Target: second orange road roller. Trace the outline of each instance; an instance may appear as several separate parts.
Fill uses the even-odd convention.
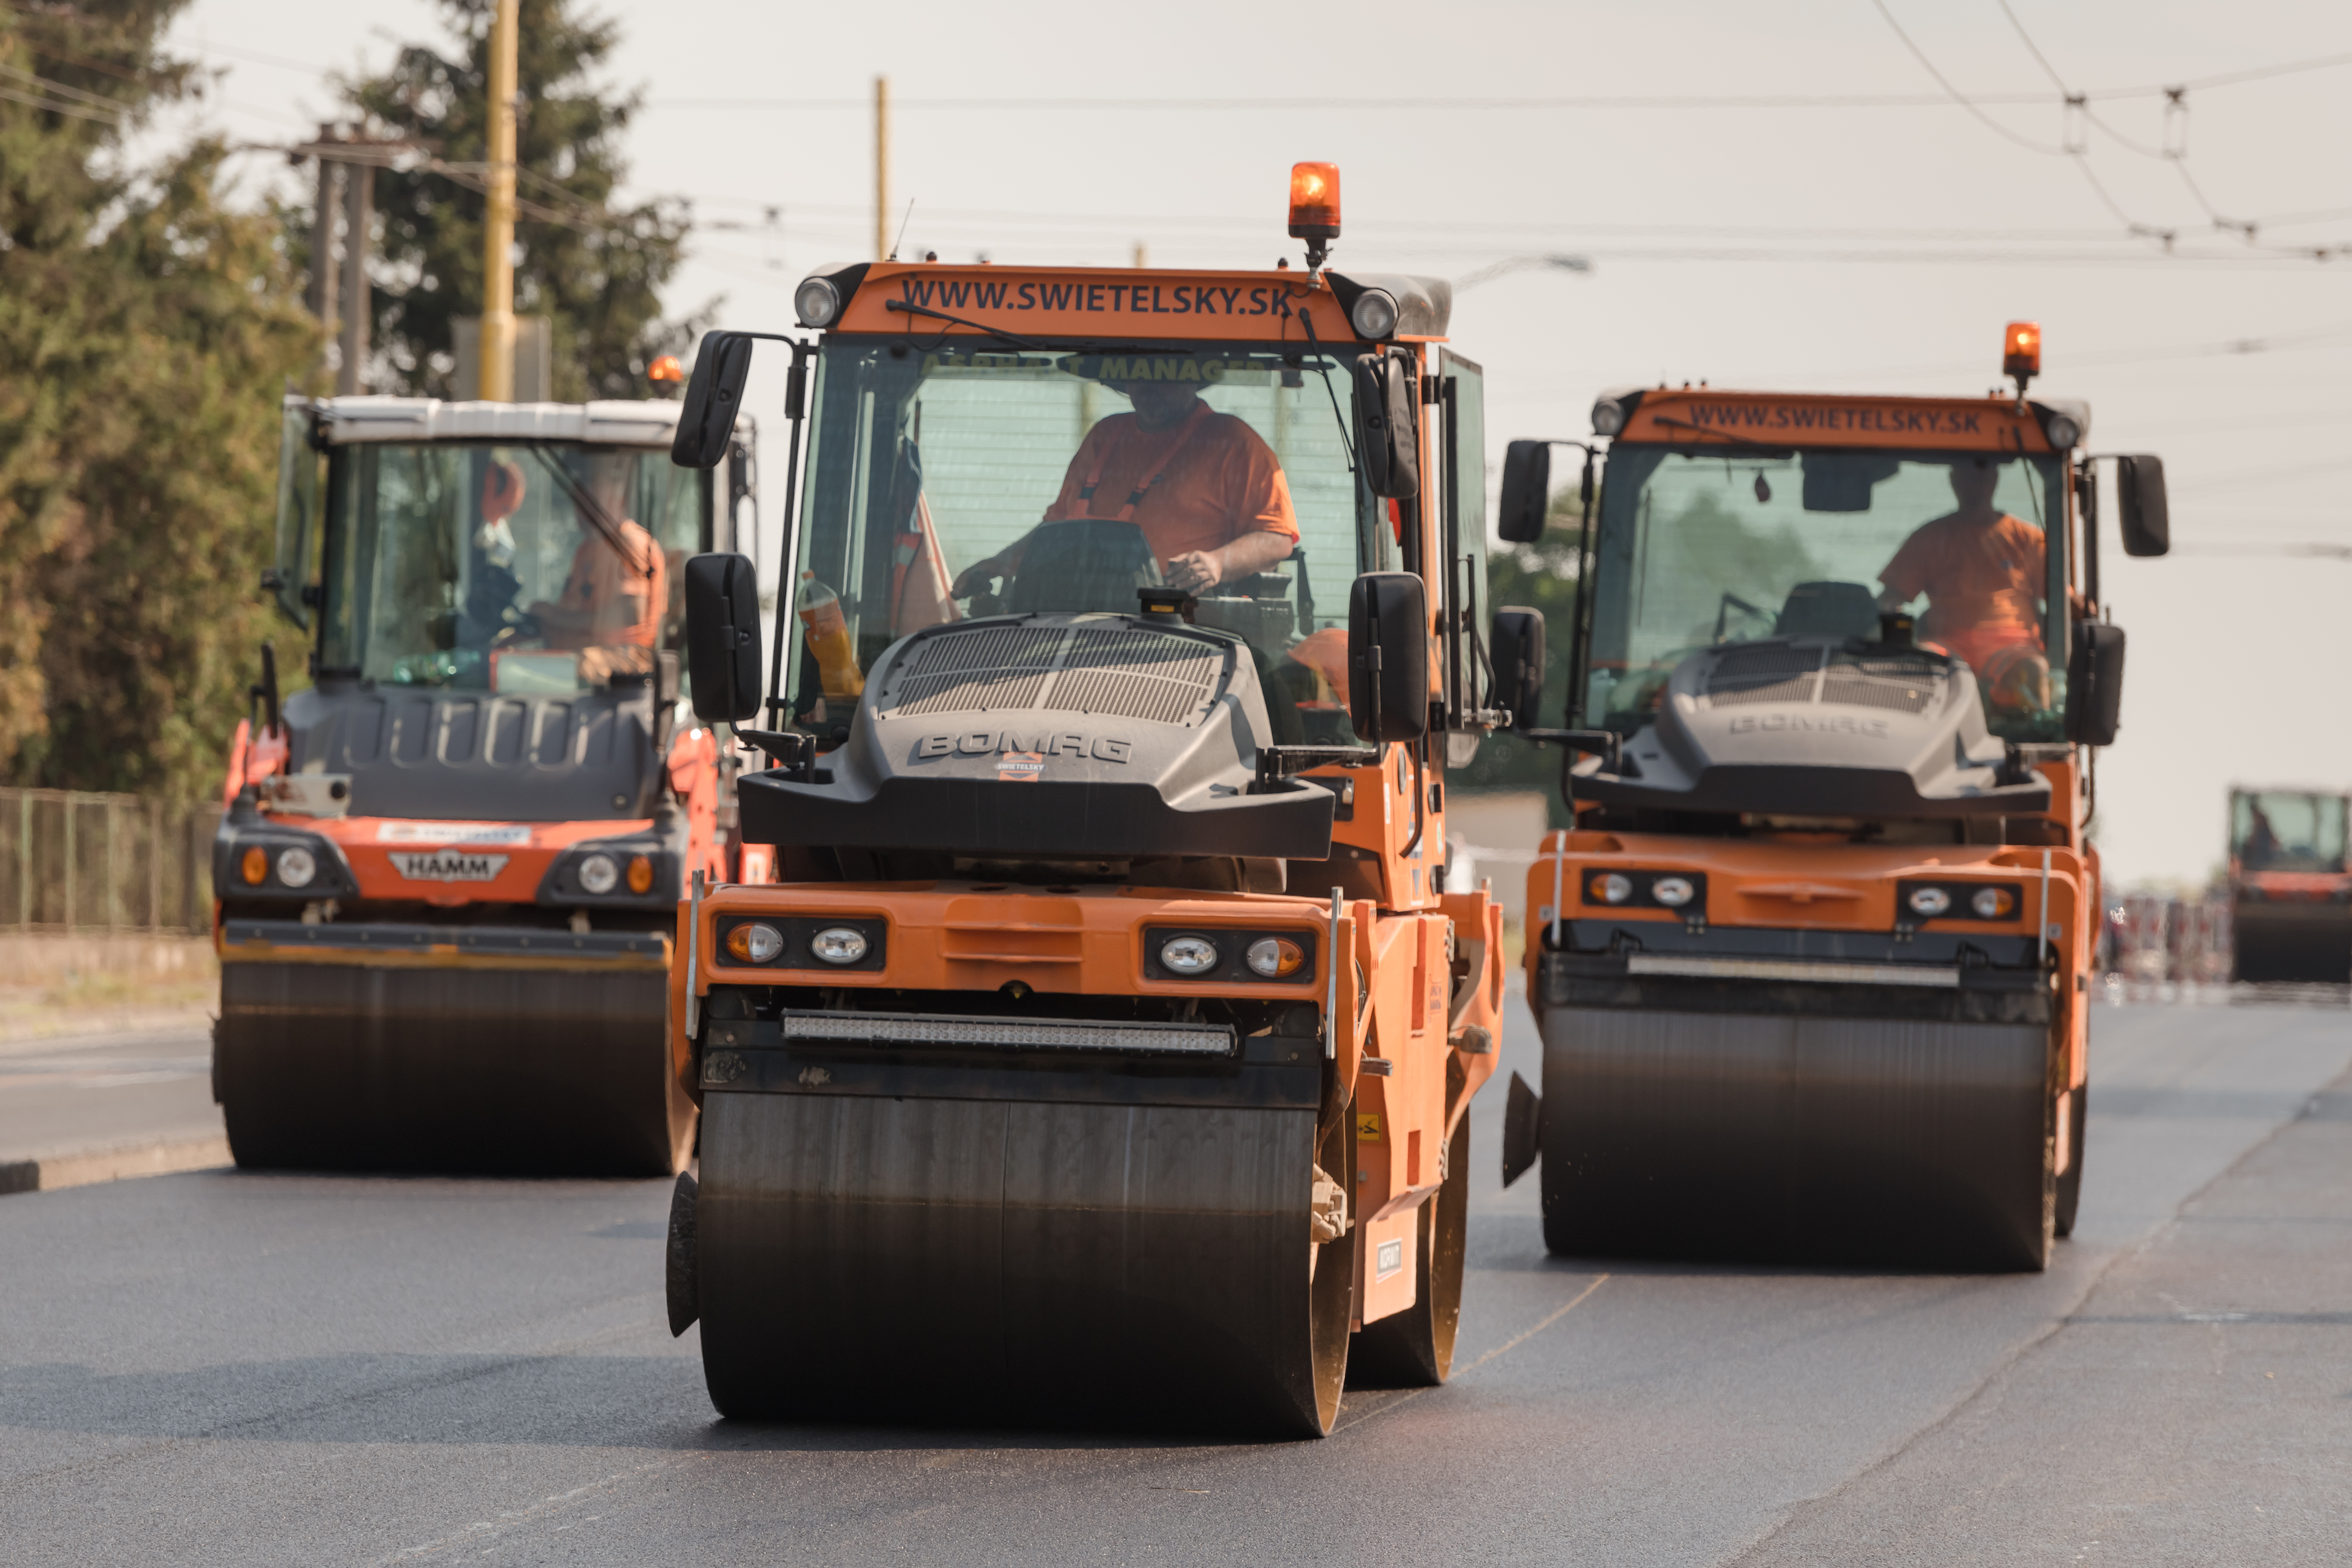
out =
[[[1574,826],[1547,837],[1528,879],[1528,981],[1544,1044],[1542,1092],[1513,1082],[1506,1178],[1540,1160],[1545,1236],[1555,1253],[1738,1257],[2041,1269],[2073,1223],[2084,1157],[2091,978],[2099,924],[2099,857],[2088,838],[2095,751],[2116,734],[2124,638],[2099,608],[2099,535],[2087,406],[2025,395],[2039,364],[2039,329],[2014,323],[2003,352],[2013,398],[1870,397],[1662,387],[1609,392],[1593,407],[1593,432],[1609,443],[1595,517],[1588,500],[1565,730],[1529,731],[1561,744]],[[2116,461],[2122,542],[2131,555],[2162,555],[2169,541],[2160,462],[2140,455]],[[1505,538],[1534,538],[1546,516],[1549,443],[1511,444],[1499,519]],[[1505,616],[1496,636],[1507,707],[1533,712],[1540,628]],[[1585,448],[1584,496],[1593,496],[1594,445]]]
[[[810,453],[795,525],[798,613],[772,657],[767,729],[742,731],[773,761],[740,784],[745,836],[776,847],[779,885],[698,887],[682,913],[673,1010],[677,1071],[704,1109],[699,1179],[678,1184],[668,1278],[673,1327],[698,1321],[709,1394],[727,1415],[1032,1415],[1317,1435],[1330,1430],[1349,1373],[1423,1384],[1448,1376],[1464,1273],[1470,1099],[1492,1072],[1504,976],[1498,904],[1444,879],[1445,777],[1502,719],[1488,700],[1480,370],[1444,342],[1451,293],[1442,281],[1326,270],[1339,220],[1336,168],[1297,169],[1290,232],[1308,240],[1306,268],[1224,272],[883,263],[825,269],[801,284],[786,412]],[[763,685],[748,566],[717,554],[687,567],[695,699],[707,721],[749,718]],[[715,461],[754,340],[720,332],[702,343],[677,447],[681,463]]]

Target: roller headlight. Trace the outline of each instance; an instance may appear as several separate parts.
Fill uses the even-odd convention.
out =
[[[819,961],[835,965],[847,965],[856,963],[866,958],[869,946],[866,935],[853,928],[837,926],[820,930],[811,940],[811,951]]]
[[[1690,903],[1696,890],[1689,879],[1676,875],[1659,878],[1652,886],[1652,894],[1657,903],[1671,908],[1679,908]]]
[[[1979,890],[1971,897],[1970,905],[1977,917],[1989,920],[2005,918],[2015,911],[2015,899],[2006,889],[1987,887]]]
[[[1596,401],[1591,409],[1591,426],[1597,435],[1613,437],[1622,430],[1626,421],[1625,409],[1614,399],[1604,398]]]
[[[1350,320],[1360,338],[1370,340],[1385,340],[1393,333],[1399,322],[1399,308],[1393,296],[1381,289],[1367,289],[1357,300],[1350,310]]]
[[[578,868],[578,878],[583,890],[593,895],[601,896],[611,893],[619,883],[619,867],[610,855],[595,853],[583,858]]]
[[[1633,885],[1631,879],[1620,873],[1612,872],[1593,876],[1588,884],[1588,895],[1596,901],[1613,905],[1626,903],[1633,893]]]
[[[831,326],[838,317],[842,305],[839,290],[828,278],[812,277],[803,280],[795,290],[794,302],[802,326],[820,329]]]
[[[1907,902],[1912,912],[1923,918],[1933,919],[1943,915],[1950,909],[1952,900],[1949,894],[1943,889],[1936,887],[1921,887],[1913,889],[1908,896]]]
[[[631,858],[626,870],[626,882],[631,893],[642,896],[650,892],[654,880],[654,868],[650,858],[645,855],[637,855]]]
[[[2077,422],[2067,415],[2056,414],[2048,418],[2044,432],[2053,447],[2062,451],[2072,448],[2079,441],[2081,433]]]
[[[243,880],[249,886],[258,886],[266,880],[268,873],[268,859],[266,850],[255,846],[245,850],[240,858],[239,869]]]
[[[1197,936],[1184,936],[1171,939],[1163,943],[1160,951],[1160,962],[1168,970],[1180,975],[1193,976],[1203,974],[1215,968],[1219,962],[1219,952],[1213,942]]]
[[[298,889],[307,886],[315,879],[318,868],[315,857],[309,849],[297,846],[282,849],[277,857],[276,867],[279,880],[287,887]]]
[[[1253,942],[1244,953],[1247,966],[1257,974],[1270,978],[1285,977],[1297,971],[1306,959],[1300,943],[1285,939],[1267,937]]]
[[[732,928],[725,936],[724,944],[730,956],[742,963],[759,964],[771,962],[782,952],[784,942],[782,936],[774,927],[762,923],[746,923]]]

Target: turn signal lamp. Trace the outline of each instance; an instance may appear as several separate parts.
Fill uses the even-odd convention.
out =
[[[2011,321],[2005,331],[2002,374],[2014,378],[2030,378],[2040,375],[2041,368],[2042,332],[2038,323],[2028,321]]]
[[[1288,228],[1290,237],[1316,241],[1327,241],[1339,237],[1341,222],[1339,172],[1336,163],[1295,163],[1291,174]]]
[[[662,354],[655,359],[647,370],[647,378],[654,383],[681,384],[687,377],[678,358],[672,354]]]
[[[630,859],[626,872],[626,881],[631,893],[642,896],[649,892],[653,885],[654,872],[652,862],[648,857],[639,854]]]
[[[243,879],[247,885],[258,886],[267,879],[268,866],[268,858],[265,849],[257,847],[245,849],[240,859],[239,870]]]
[[[779,955],[783,949],[783,940],[777,929],[763,923],[748,923],[733,927],[726,935],[724,944],[730,956],[743,963],[766,963]]]
[[[1588,885],[1588,896],[1592,901],[1614,905],[1625,903],[1633,896],[1633,887],[1632,879],[1620,873],[1610,872],[1593,876]]]
[[[1306,956],[1300,943],[1286,939],[1268,937],[1254,942],[1246,951],[1245,960],[1249,968],[1257,974],[1270,978],[1283,978],[1296,973],[1303,964]]]
[[[1971,908],[1979,918],[1990,920],[2008,917],[2015,911],[2016,898],[2007,889],[2000,888],[1986,888],[1976,891],[1971,900]]]

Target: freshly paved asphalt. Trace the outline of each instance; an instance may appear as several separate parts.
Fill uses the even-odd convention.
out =
[[[222,1135],[225,1126],[210,1089],[210,1035],[201,1029],[180,1028],[0,1042],[0,1163],[47,1155]]]
[[[1350,1394],[1339,1434],[1322,1443],[1219,1444],[1064,1432],[743,1426],[716,1419],[702,1390],[694,1332],[672,1342],[661,1321],[662,1184],[343,1179],[204,1173],[0,1199],[0,1558],[11,1563],[2344,1563],[2352,1551],[2352,1016],[2343,1008],[2101,1008],[2083,1221],[2048,1275],[1970,1278],[1553,1261],[1541,1249],[1534,1179],[1503,1193],[1493,1177],[1502,1094],[1480,1100],[1472,1261],[1456,1378],[1442,1390]],[[1534,1077],[1534,1037],[1517,1003],[1505,1063]],[[1136,1368],[1138,1407],[1186,1396]]]

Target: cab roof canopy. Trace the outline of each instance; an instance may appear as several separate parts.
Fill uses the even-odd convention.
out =
[[[475,440],[548,441],[667,449],[673,438],[681,405],[674,402],[607,400],[579,405],[459,402],[387,396],[351,396],[321,399],[289,398],[289,405],[314,408],[325,440],[331,445]]]
[[[830,281],[840,306],[833,321],[803,320],[802,325],[858,333],[981,335],[973,327],[942,320],[939,312],[1024,338],[1306,340],[1301,314],[1311,320],[1315,341],[1327,344],[1364,342],[1350,321],[1355,303],[1368,289],[1384,290],[1397,304],[1397,322],[1389,339],[1442,339],[1449,326],[1453,288],[1447,280],[1398,274],[1348,274],[1326,269],[1316,283],[1303,271],[1125,268],[881,262],[821,267],[810,278]]]
[[[2062,449],[2048,435],[2052,418],[2062,416],[2075,426],[2074,445],[2088,439],[2090,406],[2080,400],[2029,400],[2021,412],[2015,398],[2006,395],[1978,398],[1743,391],[1701,387],[1666,388],[1615,387],[1605,391],[1594,405],[1595,428],[1605,434],[1604,409],[1622,423],[1613,434],[1618,441],[1691,446],[1851,447],[2050,454]]]

